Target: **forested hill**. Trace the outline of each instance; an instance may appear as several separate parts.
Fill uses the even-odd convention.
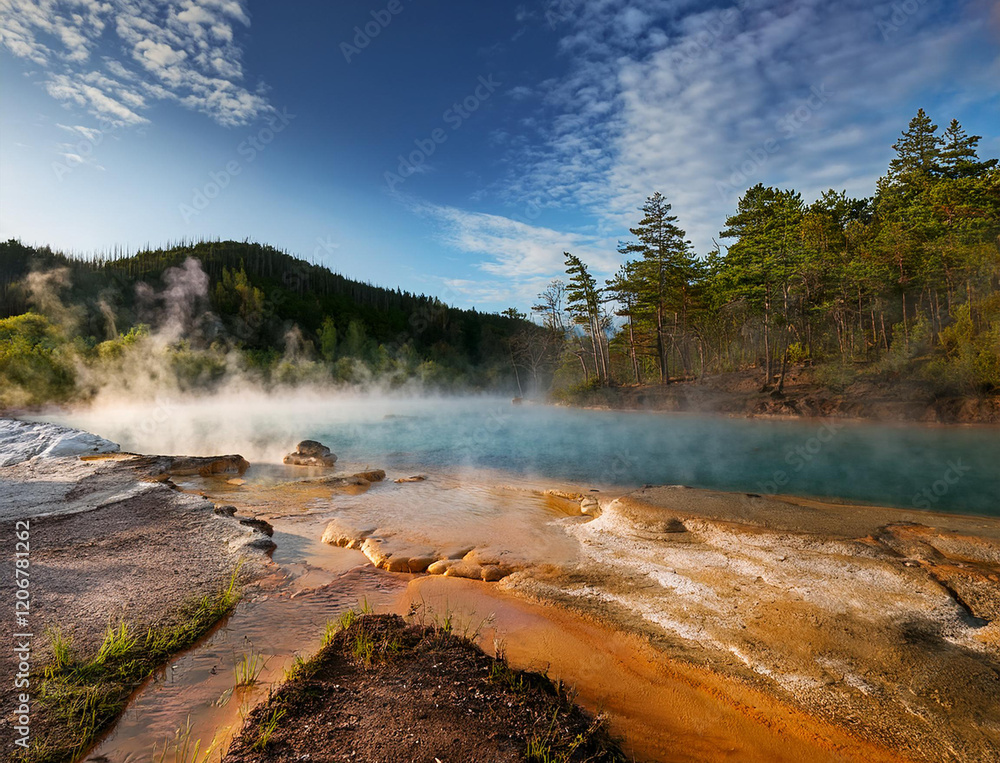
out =
[[[47,344],[57,358],[61,353],[50,331],[63,332],[62,342],[73,338],[78,354],[110,353],[106,343],[157,332],[162,323],[183,319],[182,341],[187,349],[238,352],[247,365],[267,375],[291,355],[325,365],[326,377],[351,381],[361,363],[374,374],[416,375],[433,382],[500,388],[516,386],[507,348],[512,335],[537,329],[520,318],[453,308],[435,298],[354,281],[266,245],[235,241],[205,242],[131,254],[114,254],[83,259],[11,241],[0,243],[0,317],[12,337],[27,330],[9,323],[30,310],[47,318]],[[174,316],[182,308],[201,316]],[[40,347],[38,335],[26,339],[31,346]]]

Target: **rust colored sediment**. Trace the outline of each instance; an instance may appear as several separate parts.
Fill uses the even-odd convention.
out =
[[[590,711],[607,713],[613,731],[626,739],[627,750],[638,759],[673,763],[727,761],[746,763],[834,763],[904,761],[908,759],[853,736],[757,690],[704,669],[665,656],[640,637],[606,627],[560,608],[540,605],[506,595],[489,584],[455,578],[425,577],[413,579],[396,610],[403,614],[414,608],[430,619],[452,613],[463,628],[479,632],[479,641],[488,650],[497,643],[514,667],[544,672],[554,681],[564,681],[577,692],[577,701]]]

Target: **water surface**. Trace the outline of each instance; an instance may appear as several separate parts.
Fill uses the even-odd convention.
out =
[[[662,413],[600,411],[537,405],[512,405],[509,400],[491,397],[399,398],[340,394],[285,397],[251,394],[184,403],[161,402],[150,406],[121,406],[60,414],[45,418],[80,427],[121,443],[125,449],[143,452],[203,454],[239,452],[251,460],[278,461],[299,439],[320,439],[344,459],[387,468],[460,472],[462,468],[496,470],[520,477],[601,485],[681,484],[713,489],[808,496],[936,511],[1000,515],[1000,431],[995,428],[881,424],[827,420],[777,420]]]

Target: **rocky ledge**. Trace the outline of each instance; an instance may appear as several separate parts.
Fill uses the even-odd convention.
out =
[[[977,761],[997,759],[1000,742],[1000,520],[696,490],[679,487],[646,488],[606,503],[599,518],[565,527],[580,542],[581,562],[551,579],[518,575],[508,586],[534,597],[555,600],[649,635],[667,653],[756,686],[904,756],[923,761]]]
[[[215,621],[193,620],[192,608],[217,598],[236,584],[262,574],[270,565],[264,552],[273,547],[266,523],[220,511],[207,498],[178,491],[171,477],[207,474],[222,475],[246,470],[246,461],[237,455],[210,458],[144,457],[118,453],[118,445],[82,432],[58,427],[0,420],[0,447],[8,465],[0,466],[0,532],[12,538],[16,529],[30,528],[31,612],[33,663],[40,672],[52,657],[51,634],[58,632],[71,638],[75,655],[96,654],[112,624],[124,623],[130,633],[173,633],[179,628],[210,627]],[[96,718],[58,715],[54,706],[41,702],[33,706],[31,736],[56,760],[80,755],[77,747],[114,718],[113,711]],[[13,661],[0,660],[0,703],[14,708]],[[10,714],[0,718],[0,736],[14,740]],[[5,632],[15,632],[12,607],[0,617]],[[138,683],[120,686],[121,707]],[[96,697],[113,685],[104,677],[100,686],[90,686]],[[186,631],[189,643],[199,632]],[[71,712],[84,712],[82,704]]]

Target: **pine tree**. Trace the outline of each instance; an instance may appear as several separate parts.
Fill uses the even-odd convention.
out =
[[[977,146],[982,137],[974,135],[968,136],[956,118],[952,120],[942,137],[942,147],[940,153],[940,162],[942,173],[947,177],[953,179],[976,177],[980,176],[997,165],[997,159],[985,161],[980,161],[977,152]]]
[[[940,148],[941,140],[937,133],[938,128],[921,107],[911,120],[907,129],[893,146],[898,155],[890,161],[889,174],[892,179],[899,181],[906,181],[914,177],[932,177],[940,173]]]
[[[627,262],[621,266],[615,276],[607,281],[607,295],[619,305],[616,315],[627,319],[626,327],[627,332],[625,337],[634,378],[636,384],[642,383],[637,351],[638,339],[636,333],[636,325],[637,311],[642,285],[638,275],[637,262]]]
[[[729,286],[735,298],[745,300],[750,306],[763,314],[764,365],[765,389],[771,384],[773,358],[772,326],[775,314],[774,299],[781,298],[781,316],[787,346],[790,305],[790,287],[793,274],[798,271],[802,258],[800,243],[803,206],[800,194],[793,191],[784,191],[759,184],[748,190],[739,201],[737,214],[728,218],[721,237],[738,239],[729,249],[725,261]]]
[[[667,327],[666,320],[668,312],[676,313],[683,309],[683,292],[687,289],[696,270],[696,262],[685,232],[676,225],[677,217],[670,214],[672,207],[661,193],[657,192],[648,198],[641,209],[643,216],[638,225],[630,230],[638,241],[621,244],[618,251],[625,255],[639,254],[642,258],[636,263],[635,274],[642,286],[637,295],[637,308],[650,310],[655,322],[656,357],[662,383],[669,383],[670,379],[668,363],[669,351],[666,340]]]
[[[593,360],[599,382],[606,386],[610,381],[608,350],[601,305],[603,299],[602,290],[597,287],[596,281],[580,258],[565,251],[566,273],[570,276],[566,291],[567,308],[576,323],[584,327],[591,339]]]

